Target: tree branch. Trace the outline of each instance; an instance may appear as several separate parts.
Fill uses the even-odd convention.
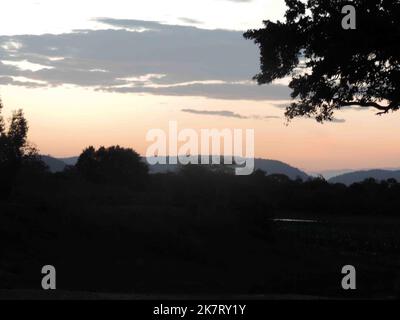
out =
[[[393,101],[388,105],[384,106],[375,102],[366,102],[355,101],[351,102],[340,102],[340,106],[342,107],[347,106],[353,106],[368,107],[372,107],[382,111],[377,113],[377,115],[387,114],[390,110],[395,110],[399,108],[400,102],[398,101]]]
[[[387,110],[389,106],[384,106],[379,104],[375,102],[362,102],[354,101],[352,102],[340,102],[340,106],[343,107],[348,106],[352,106],[369,107],[373,107],[379,110],[383,110],[381,111]]]

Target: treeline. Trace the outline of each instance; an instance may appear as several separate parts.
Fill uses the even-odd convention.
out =
[[[376,215],[396,215],[400,208],[400,183],[393,179],[379,182],[372,178],[350,186],[329,183],[321,177],[307,180],[291,180],[287,176],[278,174],[271,175],[259,170],[248,176],[235,176],[233,170],[227,170],[225,166],[189,165],[183,166],[175,173],[150,174],[147,166],[135,151],[117,146],[107,148],[102,147],[97,150],[91,147],[84,150],[75,166],[70,166],[60,173],[50,173],[42,162],[34,165],[38,160],[24,162],[16,178],[15,190],[20,196],[45,189],[44,194],[51,194],[59,188],[50,187],[56,183],[60,189],[65,183],[65,188],[72,189],[82,197],[86,194],[87,198],[102,203],[109,198],[116,202],[131,202],[135,194],[141,194],[134,201],[169,206],[185,207],[195,212],[203,207],[212,207],[216,210],[231,210],[245,214],[270,216],[276,211],[343,214]]]
[[[135,201],[155,203],[168,206],[181,206],[195,209],[206,206],[219,210],[231,210],[251,214],[269,215],[275,211],[304,211],[313,213],[372,214],[396,215],[400,208],[400,184],[394,180],[378,182],[372,179],[348,187],[343,184],[330,184],[322,178],[316,178],[305,181],[299,180],[294,181],[283,175],[271,175],[259,170],[248,176],[236,176],[231,168],[221,165],[184,165],[175,173],[158,174],[150,175],[148,167],[134,150],[117,146],[99,148],[89,147],[82,152],[76,165],[67,167],[64,172],[52,174],[41,160],[38,151],[27,141],[28,125],[21,110],[14,112],[7,127],[1,114],[2,105],[0,100],[0,199],[9,199],[17,197],[20,202],[37,195],[38,199],[64,198],[69,203],[68,194],[79,195],[79,201],[97,201],[101,203],[106,199],[113,199],[116,203],[125,201],[132,202],[136,194],[142,194]],[[63,190],[63,194],[57,194],[56,190]]]

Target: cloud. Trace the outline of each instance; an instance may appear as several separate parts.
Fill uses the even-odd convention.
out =
[[[203,24],[203,22],[195,19],[184,17],[180,17],[179,20],[185,23],[192,24]]]
[[[241,32],[225,30],[207,30],[192,26],[168,25],[160,22],[122,19],[100,18],[95,20],[109,27],[104,30],[78,30],[74,32],[56,35],[51,34],[35,35],[0,36],[0,77],[25,77],[29,82],[9,82],[15,85],[31,86],[31,82],[45,83],[49,86],[58,86],[68,84],[112,92],[178,96],[197,96],[222,99],[271,100],[290,100],[290,90],[285,85],[279,84],[260,86],[250,80],[259,70],[259,49],[251,42],[244,39]]]
[[[13,82],[13,79],[10,77],[0,77],[0,83],[1,85],[5,85],[9,84]]]
[[[342,110],[346,110],[359,111],[367,111],[374,110],[374,108],[372,107],[362,107],[357,105],[354,105],[350,106],[345,106],[341,107]]]
[[[335,118],[333,119],[329,122],[336,123],[344,123],[347,121],[344,119]]]
[[[241,115],[233,112],[231,111],[221,110],[223,111],[211,111],[203,110],[185,109],[180,110],[183,112],[195,114],[206,115],[213,115],[225,117],[236,118],[243,119],[247,119],[247,117]]]
[[[362,107],[355,105],[351,106],[344,106],[340,108],[343,110],[361,111],[365,111],[372,110],[375,108],[369,107]],[[293,101],[294,100],[290,101],[289,100],[285,101],[281,100],[282,101],[278,101],[271,103],[273,106],[278,108],[285,109],[290,106]],[[344,119],[333,119],[332,122],[341,123],[346,122],[346,120]]]
[[[344,119],[338,118],[334,118],[331,120],[324,120],[323,124],[330,124],[328,123],[335,124],[339,124],[344,123],[347,121]],[[302,119],[306,120],[315,121],[315,118],[310,116],[305,116],[300,119]]]
[[[117,86],[98,89],[103,91],[123,93],[144,93],[156,95],[175,96],[192,96],[205,97],[213,99],[240,100],[253,100],[257,101],[268,100],[279,100],[287,94],[289,94],[289,88],[282,86],[268,86],[262,87],[255,85],[250,85],[230,83],[211,84],[203,83],[197,83],[189,85],[177,85],[162,87],[148,87],[144,86],[128,87],[119,87]]]
[[[28,79],[19,80],[19,77],[12,77],[4,76],[0,76],[0,85],[8,85],[21,86],[29,88],[37,88],[46,87],[47,85],[43,83],[35,81],[31,81]]]
[[[225,110],[217,111],[202,110],[190,109],[182,109],[181,111],[183,112],[201,115],[209,115],[227,117],[241,119],[252,119],[259,120],[276,119],[280,119],[280,117],[276,116],[262,116],[256,115],[248,116],[240,115],[240,114]]]
[[[164,28],[168,26],[170,27],[174,27],[171,25],[164,25],[159,21],[148,21],[129,19],[125,19],[103,18],[95,18],[94,21],[105,24],[111,26],[128,29],[129,30],[145,29],[152,30],[158,30],[162,28],[164,29]]]
[[[277,108],[285,109],[294,101],[280,101],[272,103],[273,106]]]

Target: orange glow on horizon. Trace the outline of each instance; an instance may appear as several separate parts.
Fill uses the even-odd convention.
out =
[[[148,143],[145,138],[148,129],[159,128],[168,131],[168,120],[176,120],[180,129],[191,128],[198,130],[205,128],[231,128],[255,128],[255,155],[259,158],[276,159],[310,172],[322,170],[352,168],[350,169],[400,167],[400,146],[398,121],[400,114],[395,113],[379,117],[371,110],[365,111],[347,110],[338,112],[336,117],[347,121],[340,123],[327,123],[322,125],[307,119],[298,119],[286,126],[283,117],[283,109],[273,106],[271,102],[260,101],[218,100],[195,97],[175,97],[129,94],[104,93],[82,88],[68,88],[28,89],[11,86],[3,86],[1,91],[5,109],[3,113],[7,119],[12,109],[23,108],[30,126],[29,140],[36,144],[42,153],[58,157],[77,156],[88,145],[101,146],[119,145],[132,148],[141,154],[145,154]],[[228,110],[250,118],[245,119],[187,113],[180,111],[185,108],[214,111]],[[265,116],[280,116],[280,119],[257,120],[254,115]]]

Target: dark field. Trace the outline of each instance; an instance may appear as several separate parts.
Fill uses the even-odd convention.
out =
[[[0,288],[10,290],[41,290],[41,267],[48,264],[56,266],[58,297],[113,298],[134,298],[176,296],[194,297],[201,296],[271,298],[275,297],[354,298],[398,298],[400,283],[400,238],[398,234],[400,220],[395,215],[351,212],[325,213],[319,209],[312,212],[277,207],[277,197],[273,197],[267,187],[273,182],[269,181],[254,194],[252,187],[254,176],[226,184],[227,188],[220,189],[219,179],[239,179],[239,177],[218,177],[215,183],[195,188],[186,188],[184,198],[175,198],[175,192],[181,194],[186,178],[165,175],[153,176],[148,191],[134,191],[126,187],[111,187],[89,183],[78,178],[62,175],[44,176],[34,189],[32,182],[20,181],[11,200],[1,202],[0,229],[1,252],[0,273]],[[357,268],[357,291],[345,291],[341,288],[342,266],[351,264]],[[288,222],[272,221],[278,218],[309,219],[317,222]],[[241,190],[243,196],[229,198],[233,189]],[[17,291],[22,294],[35,295],[34,291]],[[170,179],[170,188],[161,182]],[[293,187],[297,182],[281,182],[277,184],[288,183]],[[10,295],[9,291],[2,291],[2,295]]]

